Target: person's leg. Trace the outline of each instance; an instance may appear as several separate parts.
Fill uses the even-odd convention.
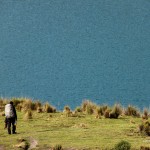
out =
[[[5,121],[4,122],[5,124],[4,129],[8,128],[7,127],[7,118],[5,116]]]
[[[11,118],[7,119],[7,124],[8,134],[11,134],[11,119],[9,119]]]
[[[15,118],[12,118],[12,133],[15,134],[16,132],[15,133],[16,129],[15,122]]]

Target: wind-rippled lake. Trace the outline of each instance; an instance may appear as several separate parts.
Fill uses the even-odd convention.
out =
[[[128,0],[85,0],[76,0],[72,1],[68,0],[28,0],[24,1],[16,0],[10,0],[6,1],[0,1],[0,97],[28,97],[34,99],[38,99],[49,102],[57,108],[62,109],[65,105],[69,105],[72,109],[81,104],[84,99],[88,99],[98,104],[107,104],[111,105],[118,102],[125,106],[129,104],[132,104],[141,108],[150,106],[150,17],[150,0],[138,0],[134,1]]]

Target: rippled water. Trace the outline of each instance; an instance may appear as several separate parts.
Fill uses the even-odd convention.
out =
[[[79,0],[75,1],[63,0],[38,0],[34,1],[28,0],[24,1],[12,0],[7,1],[0,1],[0,95],[3,97],[29,97],[35,99],[40,99],[43,101],[48,101],[61,110],[66,104],[73,108],[81,104],[83,99],[89,99],[98,104],[106,103],[111,105],[118,101],[124,105],[133,104],[139,107],[150,107],[150,28],[150,1],[146,0],[139,0],[135,1],[125,0],[113,0],[94,0]]]

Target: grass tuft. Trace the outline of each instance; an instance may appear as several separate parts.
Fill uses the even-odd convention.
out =
[[[143,122],[143,123],[139,125],[139,130],[141,134],[145,135],[150,136],[150,122],[148,121],[147,121]]]
[[[109,118],[113,118],[117,119],[119,116],[120,115],[122,114],[122,109],[120,105],[119,104],[115,104],[112,110],[109,115]]]
[[[26,111],[26,112],[23,119],[25,120],[29,120],[32,119],[32,112],[33,111],[30,110]]]
[[[125,115],[129,116],[140,117],[140,113],[138,109],[135,107],[131,105],[129,105],[125,111]]]
[[[121,141],[117,144],[115,146],[115,150],[130,150],[131,148],[131,144],[128,142],[123,140]]]
[[[97,105],[92,102],[88,100],[85,100],[82,104],[82,111],[85,113],[90,115],[93,114],[97,106],[95,106]]]
[[[65,106],[63,112],[63,114],[67,117],[71,117],[72,116],[72,112],[69,106]]]
[[[149,116],[148,108],[147,110],[145,107],[142,117],[142,119],[148,120]]]
[[[150,150],[150,147],[145,146],[141,146],[140,149],[141,150]]]
[[[54,150],[62,150],[62,145],[58,144],[54,146],[53,149]]]
[[[53,107],[47,102],[47,104],[46,102],[43,106],[43,111],[47,113],[55,113],[56,111],[57,110]]]

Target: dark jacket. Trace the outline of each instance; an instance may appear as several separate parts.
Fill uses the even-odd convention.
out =
[[[16,110],[14,106],[15,105],[11,105],[13,106],[14,117],[17,122],[17,115]]]

